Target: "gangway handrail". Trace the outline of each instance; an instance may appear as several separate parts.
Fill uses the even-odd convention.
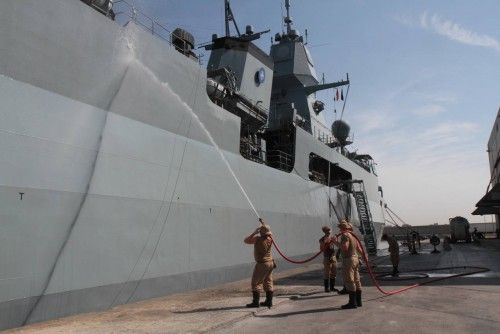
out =
[[[126,16],[129,20],[125,24],[129,23],[131,21],[141,26],[148,31],[167,42],[170,45],[172,45],[172,41],[170,37],[173,33],[163,25],[156,19],[148,15],[141,11],[133,4],[125,0],[115,0],[111,2],[114,9],[121,9],[114,7],[118,5],[119,7],[124,6],[124,10],[115,13],[115,17],[122,16]],[[139,18],[143,17],[147,22],[144,22]]]

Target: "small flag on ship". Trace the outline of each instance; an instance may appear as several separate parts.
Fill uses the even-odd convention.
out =
[[[341,100],[343,101],[344,100],[343,89],[341,91]]]
[[[337,88],[336,90],[336,94],[334,98],[335,101],[338,101],[339,99],[339,92]]]

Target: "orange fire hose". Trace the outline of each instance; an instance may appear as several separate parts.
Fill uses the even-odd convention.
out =
[[[311,257],[304,260],[294,260],[290,258],[287,257],[280,249],[276,243],[273,238],[271,238],[272,242],[276,249],[279,254],[287,261],[291,263],[298,264],[303,264],[307,262],[311,261],[321,254],[322,252],[321,250],[317,253]],[[260,218],[259,219],[259,223],[260,221],[261,225],[264,225],[264,221]]]
[[[380,285],[377,279],[375,274],[372,270],[372,266],[369,261],[367,256],[363,248],[361,247],[362,252],[363,262],[365,262],[368,272],[373,282],[377,288],[382,294],[387,295],[393,295],[421,286],[435,282],[447,279],[481,273],[489,271],[489,268],[465,266],[457,267],[436,268],[430,270],[440,270],[461,268],[466,269],[466,268],[473,269],[473,271],[455,274],[449,276],[443,277],[438,277],[424,282],[411,285],[400,289],[388,291],[384,290]],[[286,256],[281,250],[272,238],[272,242],[276,249],[279,254],[287,261],[296,264],[302,264],[310,261],[314,259],[323,252],[320,251],[311,257],[304,260],[294,260]],[[361,242],[359,239],[354,233],[346,231],[340,234],[348,233],[352,235],[357,241],[361,246]]]
[[[366,265],[369,274],[372,280],[377,288],[382,294],[387,295],[393,295],[424,285],[443,280],[458,277],[481,273],[489,271],[489,268],[477,267],[468,267],[464,266],[460,267],[455,267],[437,268],[433,270],[438,270],[460,268],[469,268],[476,269],[470,272],[459,273],[444,277],[440,277],[429,280],[425,282],[415,284],[396,290],[386,291],[380,286],[378,281],[375,275],[372,270],[372,266],[370,264],[367,256],[363,248],[361,247],[363,259]],[[361,242],[359,239],[354,233],[350,232],[342,232],[351,234],[357,241],[361,246]]]
[[[311,257],[304,260],[295,260],[291,259],[284,255],[273,239],[272,238],[272,242],[275,247],[277,251],[286,261],[296,264],[303,264],[307,262],[311,261],[321,254],[322,252],[321,250],[317,253]]]

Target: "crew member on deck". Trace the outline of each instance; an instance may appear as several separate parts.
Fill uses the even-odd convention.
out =
[[[244,239],[244,243],[254,245],[254,257],[256,262],[252,276],[251,285],[253,298],[252,303],[246,305],[248,308],[253,307],[266,306],[270,308],[272,306],[273,292],[273,283],[272,272],[275,266],[271,253],[272,243],[272,233],[269,225],[267,225],[260,219],[262,225],[251,234]],[[259,304],[260,294],[262,286],[266,294],[266,300]]]
[[[400,259],[399,256],[399,245],[397,241],[394,237],[390,237],[386,234],[383,234],[381,239],[388,242],[389,246],[388,250],[390,254],[390,258],[393,268],[392,276],[394,277],[398,275],[399,273],[398,267]]]
[[[341,306],[342,309],[351,309],[362,306],[361,291],[361,285],[359,271],[359,256],[362,252],[361,247],[356,239],[352,234],[352,225],[343,219],[338,226],[342,234],[339,243],[335,241],[333,242],[340,248],[343,259],[343,274],[344,284],[346,287],[349,294],[349,302],[346,304]]]
[[[324,275],[324,291],[328,292],[339,291],[335,287],[337,264],[335,253],[334,245],[332,241],[333,239],[331,235],[331,228],[325,225],[322,229],[324,235],[319,241],[320,245],[320,249],[323,253]]]

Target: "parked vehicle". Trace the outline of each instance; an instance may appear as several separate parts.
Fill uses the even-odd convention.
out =
[[[455,243],[458,241],[464,241],[470,244],[471,240],[471,234],[469,230],[470,225],[467,219],[463,217],[457,216],[449,219],[450,225],[450,231],[451,243]]]

